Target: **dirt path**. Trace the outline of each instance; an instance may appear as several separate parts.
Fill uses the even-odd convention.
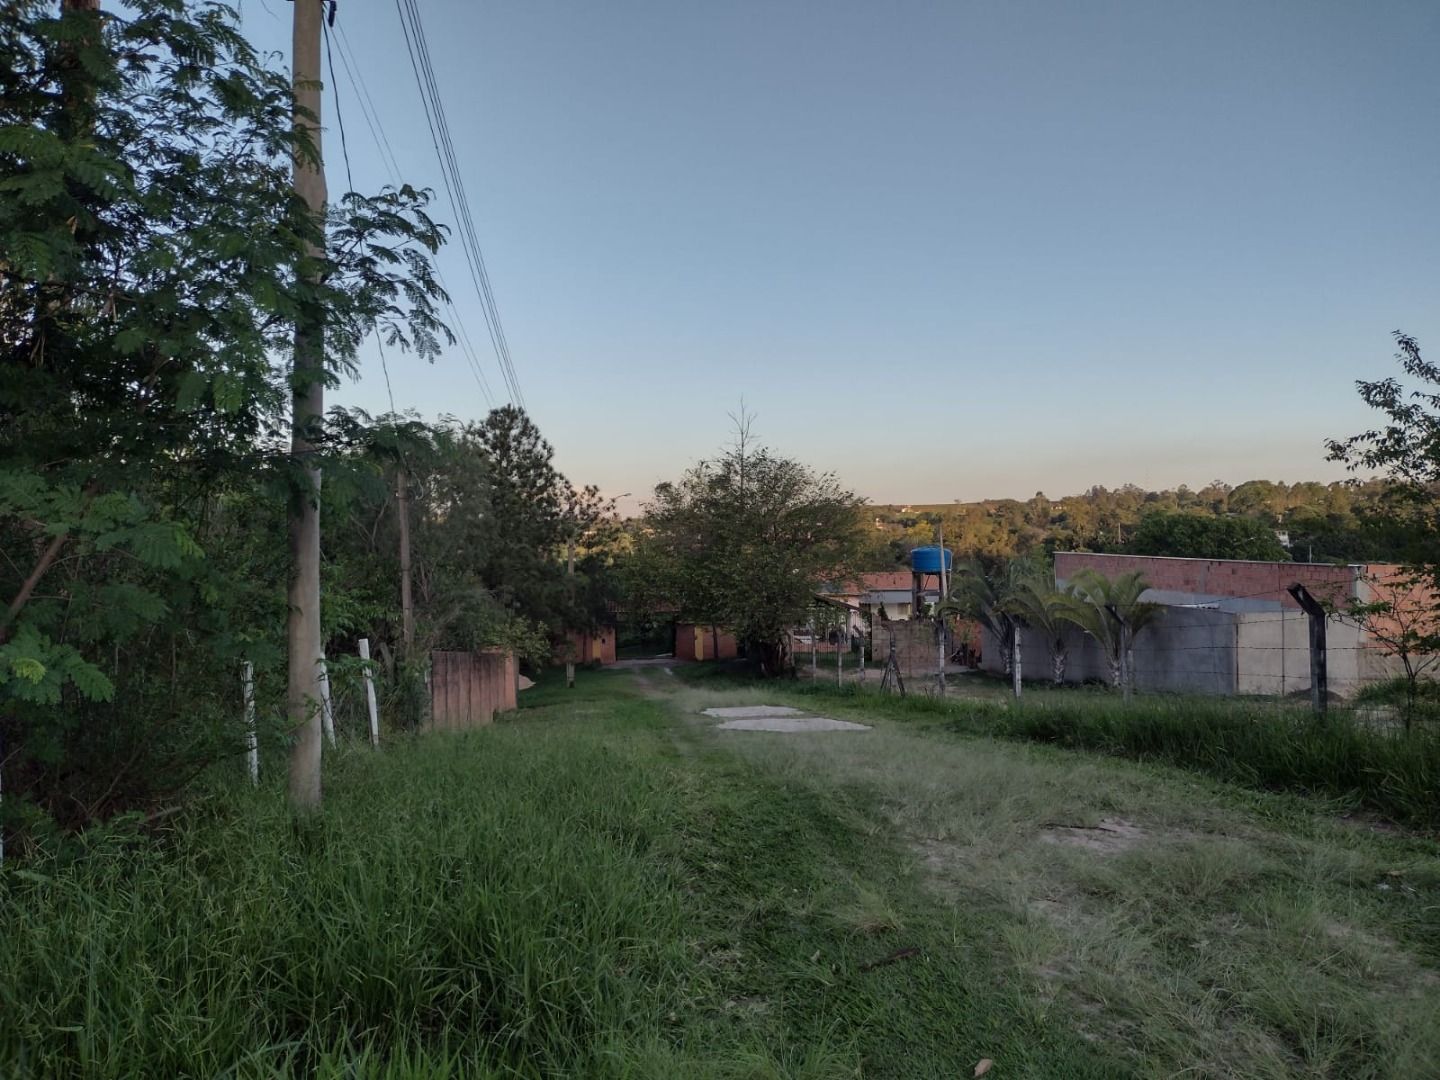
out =
[[[1025,982],[1031,1007],[1091,1039],[1124,1044],[1142,1075],[1266,1077],[1429,1077],[1440,1057],[1440,976],[1434,930],[1440,899],[1440,859],[1434,847],[1345,829],[1272,800],[1168,770],[1018,744],[920,731],[857,705],[831,708],[825,712],[874,726],[866,734],[717,732],[706,736],[756,767],[849,808],[856,828],[882,830],[907,854],[937,902],[996,918],[993,947]],[[810,703],[775,688],[708,690],[673,682],[657,686],[647,672],[646,694],[666,698],[689,725],[714,726],[700,711],[713,706]]]

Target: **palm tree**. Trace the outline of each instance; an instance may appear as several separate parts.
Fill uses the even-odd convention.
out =
[[[1150,587],[1137,570],[1111,580],[1093,570],[1087,569],[1076,573],[1069,584],[1074,597],[1067,606],[1066,617],[1078,625],[1100,645],[1109,664],[1111,685],[1123,687],[1128,698],[1134,683],[1133,644],[1135,636],[1158,618],[1163,606],[1140,600],[1140,596]]]
[[[1017,563],[1012,563],[1004,573],[988,573],[981,564],[973,560],[956,566],[951,575],[949,593],[935,609],[938,616],[958,614],[977,619],[998,641],[1005,673],[1010,674],[1015,640],[1016,620],[1009,609],[1014,589],[1018,579]]]
[[[1039,632],[1044,640],[1050,658],[1054,685],[1063,684],[1068,657],[1067,629],[1076,623],[1073,615],[1076,602],[1073,586],[1068,586],[1063,590],[1057,588],[1049,574],[1034,572],[1021,577],[1015,584],[1007,605],[1010,614],[1025,627]]]

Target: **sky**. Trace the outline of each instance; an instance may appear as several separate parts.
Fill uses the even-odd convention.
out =
[[[928,2],[423,0],[425,31],[523,397],[569,478],[635,502],[726,442],[742,400],[764,444],[827,471],[878,503],[1060,495],[1106,486],[1342,478],[1323,442],[1372,425],[1353,383],[1395,372],[1390,331],[1400,328],[1440,350],[1440,141],[1434,136],[1440,109],[1440,5],[1428,0]],[[393,3],[340,2],[339,23],[407,182],[437,189],[436,217],[453,221]],[[390,357],[398,407],[478,419],[490,406],[458,349],[433,363]],[[356,189],[373,192],[390,178],[342,65],[324,101],[330,192],[346,190],[335,104],[340,106]],[[504,388],[458,242],[440,256],[461,322],[476,345],[496,402]],[[242,0],[245,32],[288,64],[290,6],[280,0]],[[332,393],[332,401],[385,412],[389,402],[378,362],[368,356],[360,380]]]

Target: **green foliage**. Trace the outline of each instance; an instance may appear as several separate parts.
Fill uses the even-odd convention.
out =
[[[1127,551],[1138,555],[1217,559],[1288,561],[1292,557],[1276,536],[1274,527],[1257,518],[1236,516],[1216,517],[1189,512],[1152,511],[1145,514],[1126,545]]]
[[[1218,480],[1200,489],[1146,490],[1131,484],[1114,490],[1096,486],[1083,493],[1052,499],[1039,492],[1029,500],[999,499],[908,507],[881,506],[865,508],[866,569],[881,570],[900,567],[909,548],[935,542],[937,524],[943,524],[947,544],[963,556],[991,562],[1060,550],[1131,552],[1134,535],[1150,513],[1189,515],[1207,521],[1237,522],[1223,527],[1221,550],[1259,550],[1271,557],[1320,562],[1396,561],[1402,558],[1408,541],[1385,516],[1387,484],[1383,481],[1288,484],[1257,480],[1232,487]],[[1289,557],[1269,547],[1235,547],[1235,538],[1277,529],[1290,533]],[[1155,553],[1199,557],[1216,547],[1189,549],[1177,543]],[[1193,532],[1173,539],[1202,545],[1212,543],[1209,531],[1197,525]]]
[[[678,481],[659,484],[646,511],[636,556],[636,574],[659,584],[659,592],[687,619],[732,630],[765,672],[777,675],[786,668],[786,632],[804,622],[822,583],[850,577],[859,562],[862,540],[857,514],[859,500],[830,474],[817,474],[803,464],[753,444],[746,417],[740,417],[736,442],[714,459],[701,462]]]
[[[1017,591],[1026,568],[1018,559],[992,571],[979,561],[972,561],[956,564],[951,575],[949,594],[938,607],[938,614],[945,616],[955,614],[978,620],[996,639],[1001,654],[1003,669],[1007,673],[1011,670],[1017,617],[1016,605]]]
[[[290,376],[274,359],[289,352],[294,318],[306,305],[324,308],[328,339],[326,380],[350,371],[360,342],[373,331],[424,358],[448,338],[434,313],[441,294],[429,264],[443,234],[424,212],[429,196],[407,187],[343,199],[324,220],[312,216],[290,190],[291,157],[314,152],[293,122],[289,77],[253,52],[230,7],[196,0],[142,0],[105,12],[22,0],[0,7],[0,552],[0,717],[7,820],[23,812],[12,794],[71,826],[170,797],[208,763],[236,751],[238,662],[250,658],[265,676],[285,617],[282,509],[302,481],[274,463],[287,433]],[[324,265],[310,252],[325,239]]]
[[[447,420],[429,425],[410,415],[372,418],[360,411],[332,410],[330,418],[334,454],[325,494],[328,520],[342,520],[326,550],[326,629],[334,636],[377,636],[398,652],[399,528],[397,490],[404,483],[409,502],[417,655],[434,648],[459,649],[504,646],[537,665],[550,657],[554,643],[568,628],[591,628],[603,619],[612,593],[608,544],[613,525],[610,505],[592,488],[577,488],[553,466],[553,449],[522,410],[506,405],[476,424]],[[565,574],[566,543],[577,540],[577,572],[573,580]]]
[[[1066,605],[1067,616],[1093,638],[1105,653],[1110,670],[1112,686],[1133,685],[1133,671],[1129,670],[1129,652],[1135,637],[1159,617],[1163,609],[1161,605],[1139,600],[1149,586],[1137,570],[1109,579],[1093,570],[1086,569],[1077,573],[1069,583],[1074,600]]]
[[[1342,799],[1419,827],[1440,825],[1440,736],[1429,730],[1410,734],[1373,731],[1340,713],[1328,724],[1317,724],[1308,712],[1219,702],[1148,700],[1127,706],[1075,698],[1072,703],[1048,701],[1041,707],[1018,707],[986,714],[996,733],[1182,766],[1262,789],[1293,791]]]
[[[1075,623],[1075,606],[1077,599],[1073,584],[1061,589],[1055,586],[1053,572],[1041,567],[1022,574],[1014,583],[1006,606],[1012,615],[1026,630],[1038,633],[1044,641],[1051,660],[1053,682],[1057,685],[1063,684],[1068,654],[1067,632]]]

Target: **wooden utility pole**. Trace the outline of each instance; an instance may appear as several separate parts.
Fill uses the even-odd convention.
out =
[[[403,465],[398,469],[396,493],[399,528],[399,554],[401,578],[402,630],[403,649],[407,661],[413,648],[415,632],[413,597],[408,480],[408,472]]]
[[[320,616],[320,471],[316,462],[315,435],[323,416],[324,312],[319,302],[303,302],[296,317],[292,377],[292,490],[289,511],[289,546],[291,573],[289,585],[287,714],[295,735],[287,773],[290,805],[299,810],[315,809],[321,800],[322,719],[319,704],[321,693],[322,636]],[[294,99],[293,126],[309,143],[309,153],[297,146],[292,157],[292,185],[315,223],[318,238],[304,251],[309,264],[305,286],[318,288],[320,264],[323,254],[323,218],[327,195],[323,166],[321,126],[321,39],[325,0],[295,0],[293,5],[292,80]]]
[[[1313,597],[1303,584],[1295,583],[1287,589],[1308,616],[1312,706],[1317,718],[1323,718],[1327,715],[1328,693],[1326,612],[1322,604]],[[1281,654],[1284,655],[1284,621],[1281,625]]]

